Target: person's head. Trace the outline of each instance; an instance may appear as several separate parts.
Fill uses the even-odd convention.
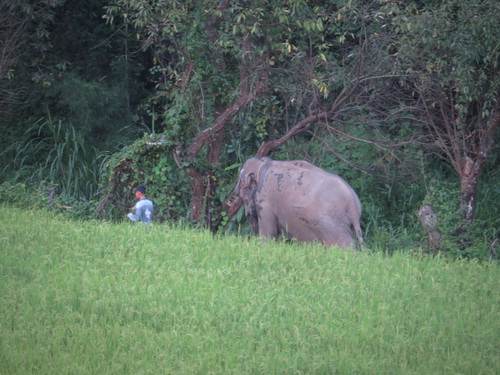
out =
[[[135,190],[135,195],[138,200],[144,198],[146,193],[146,189],[145,185],[141,184],[139,184]]]

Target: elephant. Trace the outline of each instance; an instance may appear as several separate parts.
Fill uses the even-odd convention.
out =
[[[289,239],[294,238],[301,242],[319,241],[326,246],[337,246],[341,248],[351,248],[356,252],[356,244],[352,234],[355,233],[360,246],[365,246],[360,226],[361,206],[359,198],[351,186],[339,176],[327,172],[303,160],[279,161],[266,157],[254,157],[247,160],[241,169],[235,192],[244,202],[247,220],[255,234],[265,239],[277,238],[281,234]]]

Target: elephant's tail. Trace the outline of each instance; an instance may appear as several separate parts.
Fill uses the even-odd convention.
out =
[[[359,244],[362,250],[364,247],[364,241],[361,228],[360,225],[359,220],[353,224],[354,230],[356,234]]]
[[[360,225],[361,211],[362,211],[361,207],[361,203],[358,196],[352,187],[346,182],[343,180],[345,184],[348,189],[351,193],[354,207],[351,207],[350,213],[350,217],[351,223],[357,238],[359,244],[362,250],[364,247],[364,241]]]

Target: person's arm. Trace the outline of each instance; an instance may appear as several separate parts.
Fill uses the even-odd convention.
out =
[[[136,212],[136,208],[137,204],[131,209],[133,213],[130,213],[126,216],[132,221],[137,221],[139,218],[138,212]]]

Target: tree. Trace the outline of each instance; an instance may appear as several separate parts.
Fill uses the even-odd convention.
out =
[[[52,21],[55,9],[63,4],[65,0],[50,1],[48,0],[39,1],[35,3],[28,1],[4,0],[0,0],[0,41],[2,41],[0,48],[0,114],[5,115],[11,106],[16,104],[19,100],[17,93],[23,88],[15,84],[16,78],[20,73],[18,64],[22,59],[28,55],[31,49],[35,49],[39,52],[44,50],[47,46],[46,42],[47,28]]]
[[[131,113],[148,90],[143,86],[141,54],[130,55],[128,49],[137,48],[129,37],[107,24],[102,17],[107,0],[76,0],[18,1],[0,0],[0,125],[3,136],[0,142],[0,181],[21,181],[31,186],[42,185],[46,182],[52,184],[55,194],[76,199],[94,199],[99,192],[98,182],[103,169],[102,161],[109,152],[137,137],[145,128],[140,124],[131,124]]]
[[[214,169],[221,165],[223,146],[227,141],[226,137],[237,115],[260,96],[268,84],[271,67],[294,48],[285,36],[293,29],[314,31],[322,28],[322,17],[318,11],[300,1],[279,2],[255,1],[231,1],[225,0],[199,3],[130,1],[117,0],[107,9],[110,22],[120,15],[124,21],[133,25],[142,37],[145,48],[152,48],[160,77],[159,87],[161,95],[154,100],[164,103],[164,122],[167,138],[171,142],[176,162],[191,178],[191,189],[193,194],[191,219],[195,222],[207,215],[210,205],[205,199],[213,196],[217,185],[217,177]]]
[[[362,124],[369,114],[359,109],[375,96],[370,82],[387,79],[389,75],[387,53],[377,53],[388,41],[379,31],[382,25],[376,16],[382,7],[376,3],[355,2],[345,6],[343,2],[322,1],[313,3],[295,0],[284,1],[214,1],[201,5],[195,2],[159,2],[114,0],[108,8],[107,16],[110,22],[123,22],[134,27],[143,43],[143,48],[152,50],[156,66],[152,70],[158,75],[157,93],[149,102],[155,113],[163,113],[162,130],[173,151],[177,165],[191,178],[192,204],[191,220],[196,222],[204,218],[213,229],[218,228],[224,212],[226,218],[231,218],[242,204],[238,199],[231,199],[226,193],[222,205],[217,192],[221,185],[220,167],[232,167],[250,155],[268,155],[281,147],[292,138],[317,126],[337,135],[346,134],[337,130],[338,123],[346,124],[356,118],[356,124]],[[223,153],[236,143],[246,151],[235,156]],[[215,210],[215,218],[210,217]]]
[[[441,158],[452,165],[460,179],[460,191],[462,215],[468,227],[472,224],[476,209],[478,183],[487,158],[495,144],[495,138],[500,127],[500,28],[500,3],[495,0],[476,0],[472,1],[448,0],[440,4],[426,9],[406,11],[410,13],[404,24],[400,22],[401,37],[398,44],[397,60],[402,79],[413,91],[417,103],[412,109],[423,123],[427,136],[427,147],[433,150]]]

